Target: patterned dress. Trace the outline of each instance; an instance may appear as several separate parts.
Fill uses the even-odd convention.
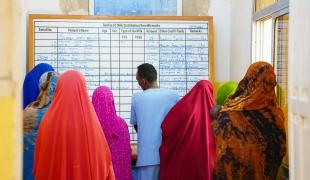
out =
[[[46,79],[41,83],[45,83],[45,88],[41,90],[37,100],[28,105],[24,110],[24,120],[23,118],[24,124],[24,132],[23,161],[23,180],[33,180],[34,178],[32,174],[33,168],[34,150],[38,129],[42,119],[45,113],[49,107],[55,91],[57,79],[58,78],[56,72],[49,72],[42,75],[42,76],[46,75]]]
[[[92,98],[92,102],[107,140],[108,144],[110,148],[114,170],[116,180],[132,180],[131,165],[131,158],[130,137],[128,127],[126,122],[121,118],[117,116],[115,108],[113,95],[111,91],[108,87],[102,86],[96,89],[93,94]]]
[[[214,179],[223,180],[227,179],[252,180],[276,179],[277,173],[283,157],[286,151],[286,138],[284,126],[284,114],[278,106],[275,93],[276,80],[273,68],[270,64],[263,62],[257,62],[250,66],[244,78],[240,82],[236,91],[229,99],[220,113],[218,119],[213,122],[213,126],[216,144],[216,158]]]

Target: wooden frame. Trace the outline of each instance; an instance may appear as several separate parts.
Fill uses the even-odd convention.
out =
[[[34,42],[34,20],[39,19],[55,19],[59,20],[63,19],[74,20],[158,20],[163,21],[167,20],[192,21],[208,21],[208,39],[209,61],[209,75],[210,81],[215,82],[214,79],[214,42],[213,21],[213,17],[209,16],[98,16],[76,15],[56,15],[36,14],[29,14],[29,20],[28,24],[29,28],[28,41],[28,60],[27,67],[28,71],[33,68],[34,64],[34,46],[33,48]]]

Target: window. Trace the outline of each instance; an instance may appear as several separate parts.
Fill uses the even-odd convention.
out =
[[[277,92],[279,104],[283,110],[286,116],[287,114],[287,102],[288,92],[287,94],[288,86],[287,87],[288,79],[288,24],[289,18],[288,14],[286,14],[276,18],[275,25],[275,57],[273,62],[274,66],[277,76],[277,84],[278,82]]]
[[[277,93],[279,104],[283,110],[286,116],[287,114],[287,105],[288,73],[288,27],[289,15],[288,17],[289,9],[289,5],[288,0],[255,0],[256,9],[263,4],[269,4],[269,6],[265,6],[261,11],[255,11],[253,18],[253,26],[252,49],[252,61],[254,62],[262,60],[269,62],[273,65],[277,76]]]
[[[284,113],[286,121],[285,120],[286,131],[288,127],[288,35],[289,31],[288,27],[289,17],[289,4],[288,0],[255,0],[256,8],[253,17],[253,26],[252,49],[252,61],[264,60],[267,61],[273,65],[275,70],[277,83],[276,92],[278,99],[278,103]],[[288,151],[283,160],[280,173],[281,179],[288,179],[289,175],[288,170]]]
[[[272,18],[267,18],[269,19],[260,20],[255,22],[254,26],[253,39],[253,45],[254,43],[253,50],[253,61],[262,60],[272,63]]]

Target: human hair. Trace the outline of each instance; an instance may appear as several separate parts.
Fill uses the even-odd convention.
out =
[[[144,63],[142,64],[137,67],[138,71],[138,75],[146,80],[150,83],[156,82],[157,80],[157,72],[155,68],[152,64],[146,63]]]

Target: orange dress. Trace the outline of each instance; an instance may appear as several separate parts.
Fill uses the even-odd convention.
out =
[[[77,71],[70,70],[62,74],[59,78],[57,83],[54,97],[49,109],[44,116],[40,125],[35,149],[34,168],[34,175],[36,180],[96,180],[115,179],[112,164],[110,151],[105,137],[94,109],[87,94],[86,83],[85,78]]]

